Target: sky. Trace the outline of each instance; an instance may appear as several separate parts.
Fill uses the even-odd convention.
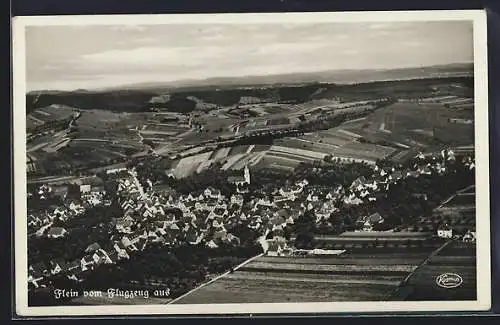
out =
[[[337,23],[235,24],[185,24],[100,26],[96,25],[78,26],[27,26],[26,31],[26,72],[28,90],[61,90],[90,89],[148,82],[170,82],[180,80],[263,75],[302,72],[316,72],[340,69],[386,69],[468,62],[473,62],[473,30],[471,21],[442,21],[420,22]]]

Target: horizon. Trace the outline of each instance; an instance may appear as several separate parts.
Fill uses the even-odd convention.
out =
[[[171,81],[147,81],[139,83],[132,83],[118,84],[104,87],[65,89],[39,89],[27,90],[26,94],[41,92],[74,92],[78,91],[91,92],[109,91],[129,88],[133,90],[136,86],[138,90],[146,89],[149,87],[155,87],[188,88],[225,86],[229,85],[221,85],[214,83],[209,83],[203,84],[204,81],[208,81],[214,79],[231,79],[254,78],[262,78],[270,75],[246,75],[242,76],[217,76],[201,79],[187,79]],[[355,71],[360,72],[379,71],[386,72],[396,70],[425,69],[436,67],[444,67],[458,65],[473,65],[475,62],[453,62],[448,64],[420,66],[420,65],[402,67],[387,69],[366,69],[362,70],[356,69],[344,69],[313,71],[306,71],[273,75],[278,77],[293,74],[307,74],[335,72],[340,72]],[[235,83],[235,87],[257,86],[259,85],[266,86],[270,86],[274,84],[310,84],[317,83],[348,84],[351,82],[326,81],[312,82],[314,81],[306,82],[297,81],[283,82],[276,81],[262,84],[243,83],[241,84]],[[371,80],[366,82],[388,81],[386,79]],[[403,80],[403,78],[390,79],[391,80]],[[410,77],[407,79],[416,79],[419,77]]]
[[[269,75],[303,74],[342,70],[387,70],[445,65],[460,63],[473,63],[473,46],[472,21],[416,21],[411,22],[356,23],[248,24],[239,25],[204,24],[95,26],[27,26],[26,31],[26,67],[27,91],[73,91],[79,89],[92,90],[148,83],[181,83],[185,81],[200,81],[217,78],[263,77]]]

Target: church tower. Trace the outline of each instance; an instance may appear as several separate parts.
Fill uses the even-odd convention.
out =
[[[248,167],[246,164],[244,171],[244,178],[246,183],[249,184],[250,184],[250,172]]]

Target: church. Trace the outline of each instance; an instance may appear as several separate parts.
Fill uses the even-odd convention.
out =
[[[228,178],[228,182],[229,182],[236,185],[237,187],[241,187],[246,185],[250,185],[251,180],[250,173],[248,166],[246,165],[242,176],[232,176]]]

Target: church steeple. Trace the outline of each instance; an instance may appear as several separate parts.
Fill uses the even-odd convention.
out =
[[[246,164],[244,171],[244,178],[246,183],[249,184],[250,184],[251,179],[250,176],[250,172],[248,167]]]

